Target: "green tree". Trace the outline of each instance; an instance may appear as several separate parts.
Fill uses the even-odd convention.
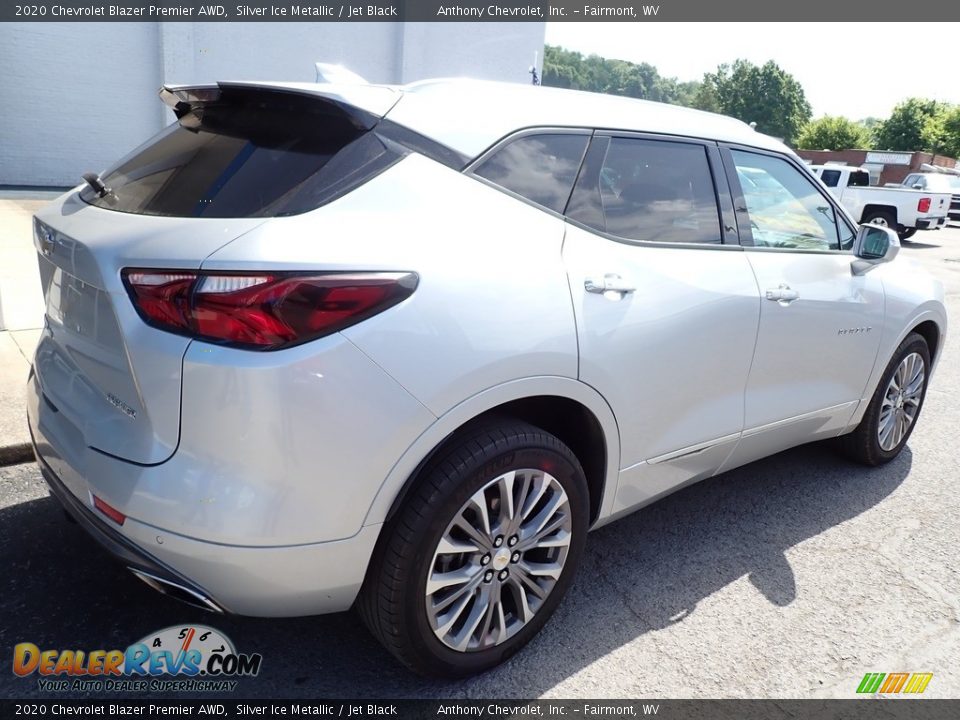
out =
[[[946,109],[938,101],[922,98],[909,98],[896,106],[891,113],[890,117],[878,124],[874,130],[874,141],[875,147],[882,150],[905,151],[931,150],[934,144],[939,142],[939,121],[936,117]]]
[[[940,117],[940,122],[942,126],[942,143],[938,152],[944,155],[955,158],[960,158],[960,106],[953,106],[942,113]]]
[[[717,113],[721,112],[720,102],[713,84],[706,80],[700,83],[692,99],[691,107],[705,111]]]
[[[707,73],[704,77],[704,84],[710,86],[720,111],[749,123],[755,121],[758,131],[784,139],[788,143],[795,139],[803,126],[810,120],[812,112],[802,87],[796,79],[771,60],[761,67],[743,59],[739,59],[731,65],[726,64],[720,65],[715,73]]]
[[[940,104],[934,113],[926,119],[921,134],[922,148],[936,155],[944,155],[956,158],[960,152],[960,107],[946,104]]]
[[[703,85],[702,81],[697,80],[676,82],[676,93],[677,91],[676,103],[688,107],[696,107],[696,100]]]
[[[606,58],[596,55],[585,56],[580,53],[553,46],[545,46],[542,80],[543,85],[611,94],[676,104],[691,105],[700,87],[699,81],[681,82],[674,78],[662,77],[654,65]]]
[[[861,149],[868,148],[870,143],[870,134],[863,125],[854,122],[844,117],[836,117],[827,116],[808,122],[803,128],[797,137],[796,144],[798,148],[813,150],[832,150]]]
[[[545,85],[550,85],[556,87],[576,89],[583,89],[585,81],[584,70],[584,58],[580,53],[569,51],[559,47],[547,45],[545,48],[541,82]]]

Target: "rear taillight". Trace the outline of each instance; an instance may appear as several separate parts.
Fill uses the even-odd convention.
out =
[[[931,198],[925,197],[919,200],[917,208],[918,212],[924,213],[929,212],[931,205]]]
[[[140,316],[149,324],[160,329],[212,342],[251,349],[272,350],[302,343],[338,331],[372,316],[402,301],[415,290],[418,280],[417,274],[408,272],[367,272],[326,274],[185,272],[177,270],[128,269],[122,271],[123,281]]]

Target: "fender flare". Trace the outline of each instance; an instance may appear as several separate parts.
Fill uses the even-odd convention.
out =
[[[363,522],[363,526],[385,523],[396,501],[409,488],[422,464],[445,439],[469,421],[497,407],[509,402],[537,396],[555,396],[577,402],[587,408],[599,422],[604,437],[607,458],[603,492],[598,520],[610,514],[615,494],[620,465],[620,433],[614,414],[606,400],[593,387],[574,379],[558,376],[536,376],[511,381],[483,390],[443,413],[413,442],[394,465],[379,488]]]

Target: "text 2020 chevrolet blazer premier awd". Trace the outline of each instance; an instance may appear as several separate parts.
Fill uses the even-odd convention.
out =
[[[874,466],[897,456],[913,430],[947,329],[942,287],[905,257],[889,229],[856,225],[788,148],[732,119],[666,105],[544,88],[463,81],[431,81],[403,87],[232,83],[162,89],[178,121],[116,165],[38,212],[34,227],[48,315],[28,386],[28,417],[39,463],[52,491],[81,523],[141,578],[159,589],[213,609],[257,616],[289,616],[359,609],[371,631],[405,664],[425,674],[462,675],[488,669],[521,648],[547,620],[570,585],[589,531],[685,485],[802,443],[834,437],[850,456]]]

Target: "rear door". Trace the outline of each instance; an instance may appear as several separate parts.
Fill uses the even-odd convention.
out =
[[[756,276],[762,298],[758,338],[746,394],[744,438],[730,464],[738,464],[817,437],[834,435],[845,426],[863,395],[877,356],[884,316],[884,294],[881,280],[873,272],[855,276],[851,271],[854,228],[794,160],[781,155],[743,148],[723,149],[723,156],[728,166],[747,258]],[[745,174],[754,180],[748,184],[738,179]]]
[[[730,453],[743,426],[743,397],[755,341],[760,303],[754,275],[739,245],[729,197],[716,146],[699,140],[598,133],[592,142],[565,215],[569,218],[563,250],[577,321],[580,355],[579,379],[600,391],[614,410],[621,433],[621,479],[614,505],[616,511],[638,505],[675,487],[712,473]]]

